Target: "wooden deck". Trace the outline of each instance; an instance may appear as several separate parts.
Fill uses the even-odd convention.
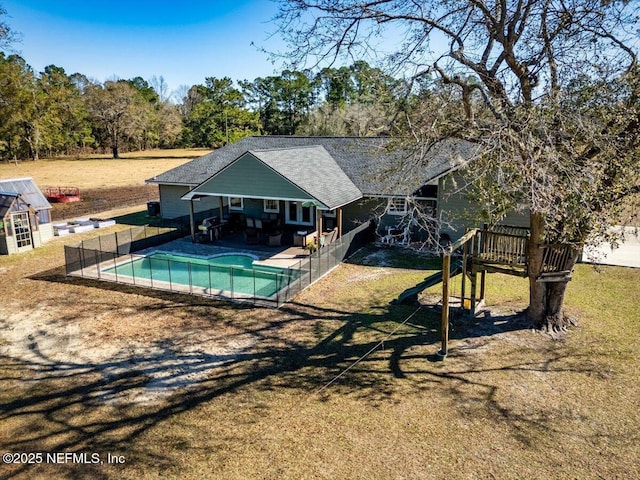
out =
[[[476,272],[484,271],[502,273],[524,277],[528,275],[527,253],[529,246],[529,239],[528,230],[520,227],[501,226],[496,229],[485,229],[476,231],[474,242],[474,251],[470,252],[472,269]],[[564,244],[549,244],[541,246],[543,250],[543,263],[542,274],[538,277],[538,281],[561,281],[570,279],[570,266],[577,251],[572,245]]]
[[[460,305],[472,315],[476,315],[478,306],[484,303],[486,272],[494,272],[523,277],[527,277],[529,273],[528,264],[528,256],[530,245],[529,230],[521,227],[500,226],[490,229],[470,229],[464,235],[445,250],[443,257],[442,282],[443,286],[443,298],[441,320],[441,349],[437,354],[438,358],[443,359],[447,356],[449,328],[449,277],[461,271],[450,268],[452,255],[462,254],[462,280],[460,290]],[[542,273],[536,278],[536,282],[559,282],[571,280],[571,269],[579,252],[571,244],[550,244],[540,246],[542,250]],[[470,282],[470,292],[467,291],[467,282]]]

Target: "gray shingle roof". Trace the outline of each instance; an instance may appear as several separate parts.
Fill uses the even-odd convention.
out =
[[[432,152],[423,159],[418,152],[405,149],[393,149],[391,138],[373,137],[309,137],[287,136],[251,136],[221,148],[147,180],[148,183],[188,185],[194,187],[210,177],[248,151],[261,151],[316,146],[322,146],[330,156],[356,187],[365,195],[409,195],[429,181],[458,167],[464,163],[462,156],[455,152],[456,148],[439,148],[437,152]]]
[[[255,156],[276,171],[331,209],[345,205],[363,197],[360,191],[335,161],[322,146],[310,146],[284,149],[276,149],[256,151],[249,151]]]
[[[34,209],[38,211],[52,208],[51,204],[49,203],[44,195],[36,185],[32,178],[20,178],[16,179],[12,179],[0,180],[0,193],[9,194],[17,194],[21,195],[22,199]]]

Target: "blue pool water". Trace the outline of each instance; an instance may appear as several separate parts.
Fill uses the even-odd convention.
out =
[[[123,276],[149,280],[153,282],[167,282],[171,284],[191,285],[208,289],[213,293],[220,290],[259,297],[270,297],[286,286],[298,276],[298,272],[293,270],[253,264],[254,258],[248,255],[237,254],[223,255],[210,258],[205,258],[165,253],[155,253],[105,270],[105,272]]]

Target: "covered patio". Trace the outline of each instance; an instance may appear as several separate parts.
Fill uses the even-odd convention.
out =
[[[206,180],[183,196],[182,200],[189,202],[191,241],[201,243],[220,243],[233,236],[236,243],[239,239],[248,245],[273,247],[290,246],[313,250],[329,244],[341,237],[343,232],[342,207],[362,198],[362,194],[322,146],[304,147],[246,152],[226,167]],[[205,197],[217,197],[218,209],[200,223],[194,220],[194,203]]]

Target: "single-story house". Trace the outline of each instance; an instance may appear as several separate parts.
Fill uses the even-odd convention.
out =
[[[40,246],[54,235],[50,212],[52,208],[50,204],[31,178],[19,178],[17,179],[0,180],[0,254],[10,254],[23,252]]]
[[[463,193],[457,193],[461,178],[458,171],[468,160],[471,145],[445,144],[424,158],[417,152],[392,148],[391,139],[382,137],[310,137],[288,136],[250,136],[147,180],[159,186],[160,214],[165,219],[189,219],[192,235],[196,235],[199,222],[208,217],[227,218],[234,214],[249,218],[277,218],[284,227],[324,231],[327,227],[336,229],[338,236],[375,216],[380,220],[379,233],[384,234],[386,228],[398,224],[409,212],[411,200],[429,208],[434,218],[445,218],[445,222],[439,223],[438,235],[446,235],[452,240],[462,235],[469,224],[464,212],[473,208]],[[521,215],[512,215],[504,223],[526,226],[528,220]]]

